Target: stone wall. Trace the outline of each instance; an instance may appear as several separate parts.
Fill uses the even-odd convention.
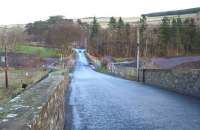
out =
[[[36,84],[19,95],[3,106],[1,106],[0,113],[0,129],[3,130],[63,130],[64,126],[64,94],[65,90],[67,87],[68,80],[68,76],[62,75],[67,72],[60,71],[56,71],[49,74],[49,76],[40,82]]]
[[[162,70],[148,69],[150,70],[145,70],[144,75],[144,82],[147,84],[149,84],[162,87],[163,88],[170,90],[175,91],[182,94],[198,97],[200,98],[200,70]]]
[[[192,96],[200,98],[200,70],[180,70],[152,69],[146,69],[144,70],[140,70],[139,73],[139,79],[140,81],[145,83],[151,85],[166,89],[177,92],[183,94]],[[131,67],[126,67],[113,65],[106,68],[108,68],[108,72],[114,75],[115,75],[128,79],[133,80],[137,80],[137,71],[135,68]]]
[[[131,67],[126,67],[118,65],[114,65],[106,67],[108,68],[108,73],[110,73],[114,75],[122,77],[128,79],[133,80],[137,80],[137,70],[135,68]]]
[[[63,130],[64,128],[64,94],[66,87],[66,83],[65,81],[61,81],[59,85],[58,85],[53,93],[49,98],[48,102],[43,106],[41,111],[38,117],[34,120],[33,124],[31,124],[31,130]]]

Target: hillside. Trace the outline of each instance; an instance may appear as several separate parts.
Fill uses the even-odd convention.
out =
[[[193,14],[200,12],[200,7],[196,7],[198,8],[194,8],[179,10],[170,11],[160,12],[151,13],[145,14],[141,14],[144,15],[148,17],[154,17],[163,16],[178,15]]]
[[[103,28],[106,28],[108,23],[110,19],[110,17],[97,17],[97,19],[100,24]],[[125,21],[123,22],[130,23],[134,23],[138,21],[139,19],[139,17],[123,17],[121,18]],[[93,22],[93,17],[84,17],[86,18],[81,18],[79,19],[83,22],[87,22],[85,23],[91,24],[92,20]],[[114,17],[118,20],[120,18],[118,17]]]

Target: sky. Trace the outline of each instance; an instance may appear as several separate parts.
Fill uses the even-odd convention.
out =
[[[58,15],[62,15],[66,18],[72,18],[93,17],[93,16],[100,17],[105,17],[116,16],[129,17],[140,16],[141,14],[155,12],[172,10],[183,9],[187,8],[200,7],[200,0],[0,0],[0,25],[4,24],[23,24],[39,20],[46,20],[49,16]]]

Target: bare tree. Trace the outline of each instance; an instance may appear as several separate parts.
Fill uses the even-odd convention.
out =
[[[47,43],[51,44],[56,47],[59,48],[61,56],[62,55],[66,55],[70,54],[73,42],[79,42],[81,38],[81,30],[79,25],[72,22],[66,22],[65,20],[65,22],[53,24],[49,29],[47,41]]]

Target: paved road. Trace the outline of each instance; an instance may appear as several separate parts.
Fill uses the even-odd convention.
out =
[[[122,79],[98,73],[89,68],[84,53],[78,51],[77,58],[77,62],[75,70],[73,76],[71,84],[70,89],[66,94],[66,111],[65,130],[200,130],[200,100],[181,95],[171,92],[141,84],[136,82]]]

